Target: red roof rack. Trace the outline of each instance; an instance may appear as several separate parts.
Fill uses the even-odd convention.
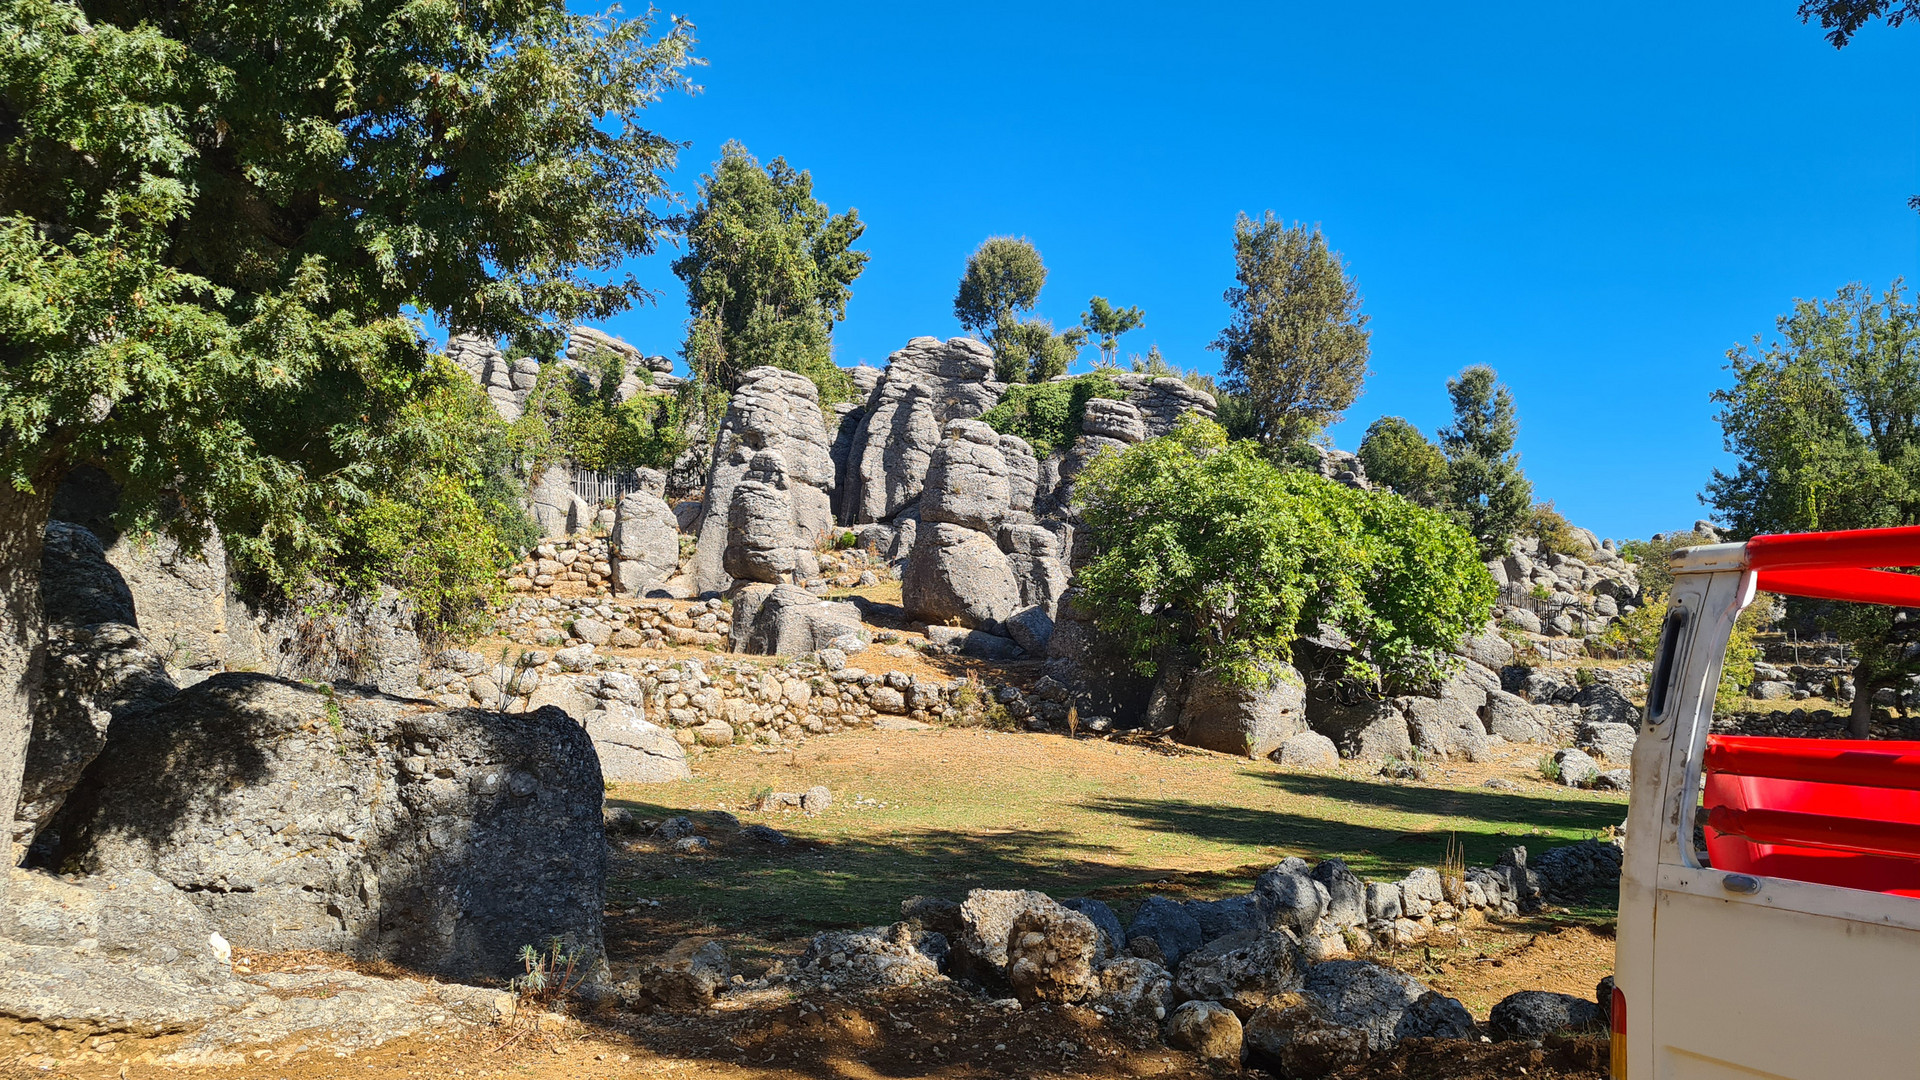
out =
[[[1748,568],[1757,572],[1757,589],[1786,595],[1903,606],[1920,606],[1920,577],[1872,568],[1920,566],[1920,526],[1818,533],[1761,535],[1746,542]]]

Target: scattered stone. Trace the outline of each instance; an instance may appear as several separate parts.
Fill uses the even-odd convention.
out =
[[[1277,999],[1261,1009],[1246,1023],[1244,1041],[1247,1058],[1287,1078],[1317,1078],[1364,1061],[1370,1052],[1368,1032],[1336,1021],[1313,999],[1296,994]]]
[[[1303,731],[1287,737],[1270,757],[1284,768],[1305,769],[1323,769],[1337,767],[1339,760],[1337,747],[1331,739],[1317,732]]]
[[[1211,1065],[1237,1069],[1241,1061],[1243,1033],[1241,1020],[1234,1012],[1213,1001],[1189,1000],[1179,1005],[1167,1020],[1166,1035],[1168,1043],[1176,1048],[1189,1050]]]
[[[830,789],[824,785],[816,785],[811,787],[801,795],[800,804],[802,810],[807,813],[814,814],[823,812],[832,806],[832,795]]]
[[[618,987],[622,997],[640,1003],[647,1003],[671,1009],[695,1009],[709,1007],[730,983],[731,971],[726,951],[720,942],[699,938],[688,938],[676,943],[665,955],[638,964],[634,979]]]
[[[1103,952],[1101,932],[1088,916],[1052,902],[1029,905],[1014,916],[1008,936],[1006,977],[1016,996],[1026,1005],[1040,1002],[1069,1003],[1085,1001],[1100,992],[1096,968]]]
[[[850,931],[828,931],[815,935],[798,964],[801,972],[817,978],[830,978],[837,987],[893,988],[917,985],[935,980],[942,972],[949,953],[948,940],[939,933],[916,928],[906,921],[889,926]]]
[[[1565,786],[1574,787],[1585,786],[1597,778],[1601,770],[1596,762],[1585,753],[1577,749],[1567,748],[1554,752],[1553,759],[1559,767],[1558,782]]]
[[[1217,1001],[1241,1017],[1249,1018],[1273,998],[1299,990],[1308,962],[1300,946],[1288,934],[1276,932],[1244,932],[1216,940],[1184,956],[1174,981],[1175,994],[1179,999]]]
[[[1496,1037],[1502,1040],[1536,1040],[1558,1031],[1570,1028],[1584,1029],[1595,1026],[1600,1018],[1598,1006],[1593,1002],[1564,994],[1535,990],[1513,993],[1494,1005],[1489,1015],[1489,1026]]]

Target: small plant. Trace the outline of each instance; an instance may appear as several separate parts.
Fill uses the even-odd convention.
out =
[[[836,538],[834,546],[836,550],[850,550],[856,547],[858,543],[858,538],[855,532],[848,530]]]
[[[1597,680],[1598,676],[1595,668],[1581,667],[1574,672],[1576,684],[1583,688],[1591,687]]]
[[[1078,715],[1077,706],[1070,706],[1067,714],[1066,721],[1069,737],[1077,737],[1078,721]]]
[[[1561,774],[1561,767],[1552,754],[1544,754],[1536,761],[1536,767],[1540,775],[1546,780],[1555,782],[1559,781]]]
[[[580,962],[585,959],[585,949],[569,949],[560,937],[552,937],[544,950],[531,944],[522,947],[520,957],[525,973],[511,981],[510,989],[516,996],[516,1016],[529,1007],[551,1012],[586,981],[586,973],[577,971]]]
[[[1535,584],[1530,591],[1530,594],[1534,599],[1543,601],[1552,599],[1553,592],[1545,584]]]
[[[1459,842],[1456,834],[1450,834],[1447,843],[1440,871],[1443,891],[1456,905],[1464,896],[1465,872],[1466,871],[1464,848]]]

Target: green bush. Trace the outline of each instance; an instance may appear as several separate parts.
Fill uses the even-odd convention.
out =
[[[1190,415],[1172,434],[1096,458],[1076,487],[1096,556],[1076,579],[1096,620],[1145,675],[1169,652],[1184,652],[1204,666],[1221,666],[1250,682],[1271,662],[1291,660],[1291,644],[1300,637],[1336,627],[1356,646],[1344,676],[1380,687],[1426,686],[1453,669],[1453,644],[1487,619],[1497,590],[1468,533],[1445,517],[1390,493],[1357,491],[1313,474],[1277,467],[1250,441],[1229,442],[1219,425]]]
[[[1555,509],[1554,502],[1550,500],[1532,505],[1526,520],[1519,529],[1519,534],[1536,538],[1542,555],[1554,553],[1571,556],[1591,555],[1585,544],[1577,539],[1570,522]]]
[[[982,416],[981,420],[1000,433],[1015,435],[1027,441],[1037,455],[1043,456],[1071,444],[1079,434],[1087,402],[1095,398],[1124,399],[1127,395],[1106,372],[1096,372],[1061,381],[1012,386],[1002,402]]]
[[[686,392],[670,396],[641,393],[622,403],[616,394],[624,373],[624,360],[617,352],[599,351],[578,367],[551,359],[543,361],[538,381],[527,399],[524,416],[513,427],[527,462],[570,461],[587,469],[624,471],[639,467],[666,468],[687,448],[686,421],[691,406]],[[652,372],[642,371],[641,378],[651,386]]]

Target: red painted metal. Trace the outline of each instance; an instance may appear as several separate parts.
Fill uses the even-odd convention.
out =
[[[1785,595],[1901,606],[1920,606],[1920,576],[1885,571],[1846,567],[1822,569],[1762,570],[1757,574],[1757,588],[1761,591]]]
[[[1752,538],[1746,545],[1749,568],[1757,571],[1849,567],[1855,568],[1920,566],[1920,525],[1894,528],[1817,533],[1763,535]]]
[[[1920,791],[1920,742],[1867,741],[1711,735],[1708,741],[1704,764],[1710,774],[1739,776]]]

